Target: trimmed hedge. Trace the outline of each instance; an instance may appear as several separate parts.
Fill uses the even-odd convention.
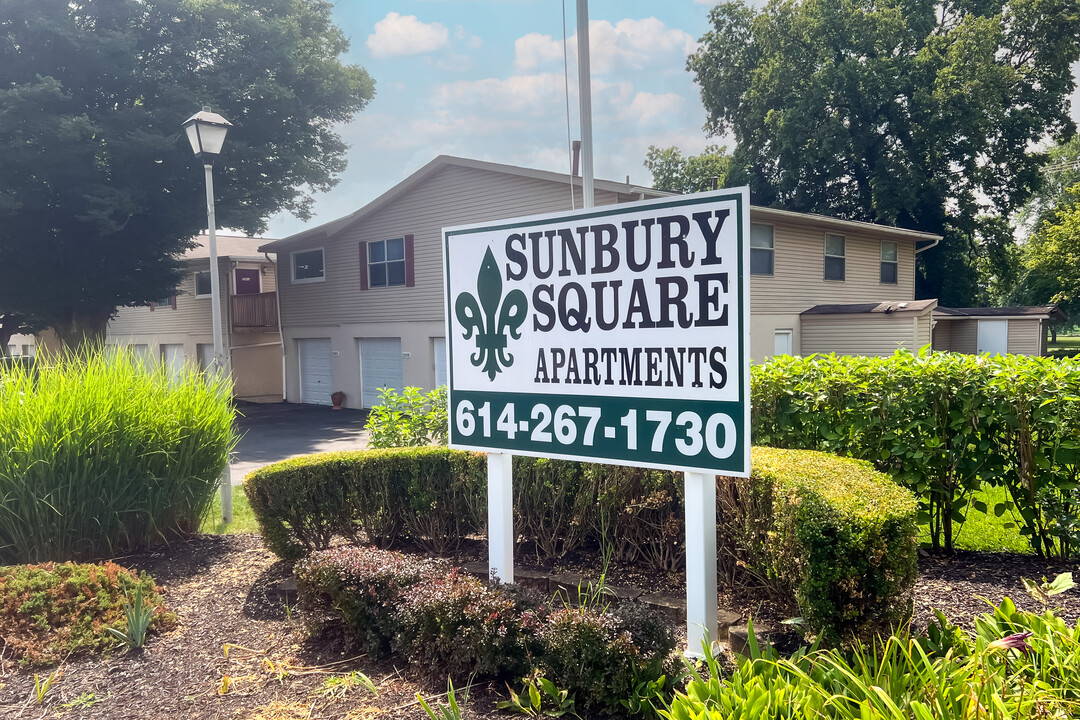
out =
[[[794,591],[807,628],[830,642],[885,633],[911,615],[911,592],[917,575],[916,504],[914,497],[866,462],[816,452],[753,447],[751,478],[719,478],[720,531],[728,543],[744,561],[784,593]]]
[[[899,621],[909,607],[916,562],[915,499],[867,463],[814,452],[754,448],[751,480],[718,478],[720,549],[776,583],[781,593],[795,593],[809,626],[835,639],[884,629]],[[437,553],[456,546],[464,534],[484,532],[486,460],[482,454],[428,447],[317,455],[294,459],[256,471],[244,483],[268,548],[287,559],[326,548],[336,534],[355,540],[361,535],[384,547],[408,538]],[[678,571],[682,567],[684,536],[681,477],[675,473],[515,457],[515,524],[520,535],[535,542],[537,550],[553,558],[587,543],[599,543],[605,532],[621,563],[645,560],[649,567]]]
[[[958,354],[899,351],[889,358],[819,355],[801,358],[779,357],[752,368],[752,430],[755,442],[771,446],[823,450],[869,460],[918,496],[922,522],[929,526],[933,545],[952,551],[954,525],[963,523],[969,505],[981,511],[1012,512],[1037,554],[1068,556],[1080,548],[1080,382],[1080,361],[1020,356],[989,357]],[[984,483],[1006,487],[1011,500],[989,509],[975,497]]]

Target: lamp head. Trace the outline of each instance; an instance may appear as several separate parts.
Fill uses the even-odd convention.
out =
[[[208,106],[204,106],[202,110],[191,117],[182,124],[193,151],[197,157],[209,164],[220,154],[227,133],[232,124],[219,114],[212,112]]]

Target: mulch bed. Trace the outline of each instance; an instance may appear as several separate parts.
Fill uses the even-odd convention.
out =
[[[400,662],[348,657],[340,637],[303,640],[299,619],[293,616],[279,584],[289,576],[291,569],[263,548],[257,535],[207,536],[154,553],[117,559],[120,564],[149,572],[163,588],[167,604],[179,617],[178,629],[150,639],[144,652],[119,651],[104,657],[73,658],[60,667],[61,674],[39,706],[34,696],[34,674],[0,655],[0,718],[115,718],[157,720],[301,720],[361,720],[371,718],[427,718],[415,701],[418,690],[428,696],[445,692],[445,685],[424,681]],[[989,608],[980,597],[996,602],[1008,594],[1022,609],[1039,610],[1023,589],[1021,578],[1053,577],[1058,572],[1078,570],[1075,563],[1062,563],[1015,555],[959,552],[953,558],[922,557],[915,595],[916,623],[924,625],[935,607],[963,625]],[[767,623],[780,621],[792,611],[745,588],[721,597],[728,607]],[[607,580],[614,584],[636,585],[646,590],[682,594],[682,578],[613,567]],[[320,692],[327,678],[356,670],[365,673],[379,688],[377,696],[357,687],[341,697],[326,697]],[[493,710],[506,688],[492,684],[475,688],[469,717],[504,717]],[[580,555],[543,570],[593,575],[597,566],[596,556]],[[1070,624],[1080,616],[1080,592],[1074,591],[1053,599]],[[462,562],[482,557],[482,546],[470,542],[457,559]],[[69,704],[92,693],[97,702],[88,708]],[[43,679],[52,669],[38,670]]]

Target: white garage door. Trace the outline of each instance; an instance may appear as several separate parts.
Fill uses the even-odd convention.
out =
[[[400,392],[403,387],[403,370],[400,338],[365,338],[360,341],[362,396],[363,407],[368,408],[375,406],[378,402],[379,388],[391,387]]]
[[[298,354],[300,363],[301,403],[310,404],[331,405],[330,395],[332,391],[331,352],[330,338],[298,339]]]
[[[977,346],[977,354],[989,353],[991,356],[1008,354],[1008,320],[978,320]]]
[[[435,375],[435,387],[446,385],[448,381],[447,376],[447,351],[445,338],[433,338],[434,363]]]
[[[161,344],[160,348],[162,363],[168,368],[171,379],[175,381],[180,378],[184,369],[185,360],[184,347],[182,344]]]

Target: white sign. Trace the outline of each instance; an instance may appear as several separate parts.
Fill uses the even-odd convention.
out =
[[[444,229],[446,309],[452,447],[744,476],[749,472],[749,313],[748,267],[749,209],[747,189],[743,188]]]

